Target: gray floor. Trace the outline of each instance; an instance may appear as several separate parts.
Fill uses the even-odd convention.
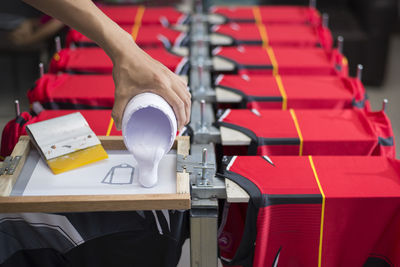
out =
[[[397,103],[400,99],[400,33],[392,37],[385,81],[384,85],[380,87],[366,87],[373,110],[377,110],[381,109],[383,99],[387,98],[389,102],[387,110],[387,114],[391,120],[395,137],[395,139],[400,140],[400,102],[398,105]],[[400,155],[400,146],[398,143],[396,149],[396,155],[398,159]]]

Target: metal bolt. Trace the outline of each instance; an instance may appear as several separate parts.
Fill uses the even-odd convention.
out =
[[[41,61],[39,64],[39,71],[40,77],[43,77],[44,73],[44,65]]]
[[[56,36],[54,40],[55,40],[55,44],[56,52],[60,52],[61,50],[61,41],[60,36]]]
[[[328,28],[329,26],[329,15],[327,13],[323,13],[322,18],[322,25],[324,28]]]
[[[206,168],[207,164],[207,148],[203,148],[202,153],[202,179],[205,179]]]
[[[344,40],[343,36],[338,36],[337,41],[337,48],[340,54],[343,54],[343,44]]]
[[[205,127],[205,110],[206,104],[205,100],[201,100],[200,103],[200,122],[201,128]]]
[[[17,117],[20,116],[20,108],[19,101],[17,100],[14,101],[15,107],[15,112]]]
[[[362,64],[358,64],[357,67],[357,74],[356,76],[359,81],[363,81],[362,80],[363,65]]]
[[[385,98],[382,103],[382,111],[385,112],[387,111],[388,99]]]

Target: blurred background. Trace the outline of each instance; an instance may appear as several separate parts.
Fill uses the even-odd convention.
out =
[[[350,72],[354,77],[357,64],[364,64],[363,81],[366,86],[373,109],[380,109],[384,98],[389,98],[388,114],[392,121],[396,137],[400,139],[400,105],[396,105],[400,97],[400,0],[317,0],[317,8],[322,12],[329,13],[329,26],[335,39],[341,34],[344,38],[344,53],[349,60]],[[1,0],[0,5],[0,93],[0,130],[2,130],[5,124],[15,116],[14,105],[15,98],[20,101],[22,111],[29,111],[26,95],[27,91],[39,76],[38,63],[43,62],[46,67],[54,51],[54,37],[60,34],[62,42],[66,32],[64,25],[60,22],[42,14],[19,0]],[[217,1],[205,0],[208,6],[216,4],[233,4],[309,5],[309,0],[246,0]],[[179,1],[131,1],[131,3],[139,3],[152,6],[179,3]],[[398,147],[397,153],[398,157],[400,150]],[[120,1],[107,1],[111,3]]]

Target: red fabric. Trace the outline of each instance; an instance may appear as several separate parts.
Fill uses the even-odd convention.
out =
[[[33,117],[30,121],[25,124],[28,125],[37,122],[57,117],[69,114],[76,112],[80,112],[87,121],[89,125],[96,135],[102,136],[107,134],[107,132],[111,117],[111,110],[44,110],[37,116]],[[111,136],[116,135],[120,136],[121,132],[116,130],[115,126],[114,124],[110,133]],[[25,130],[22,134],[26,134]]]
[[[338,54],[337,50],[333,50],[332,53],[327,53],[323,48],[306,48],[272,47],[273,52],[278,66],[278,74],[288,74],[293,75],[297,74],[320,75],[335,75],[340,74],[344,76],[348,76],[347,63],[343,61],[343,56]],[[241,46],[237,47],[220,47],[214,50],[214,56],[223,58],[234,63],[241,73],[249,74],[253,73],[258,74],[272,73],[272,62],[266,50],[260,46]]]
[[[314,76],[304,80],[304,76],[288,75],[282,75],[281,79],[287,98],[287,108],[307,109],[314,108],[334,108],[338,109],[353,108],[353,101],[359,102],[364,101],[368,102],[365,98],[365,89],[359,81],[353,78],[334,76]],[[255,75],[250,75],[246,76],[240,75],[224,75],[217,79],[216,85],[238,93],[246,98],[245,103],[249,109],[255,108],[258,109],[282,109],[282,99],[276,99],[282,96],[278,86],[275,76]],[[272,98],[263,100],[259,97],[267,97]],[[369,105],[366,105],[366,109],[369,110]]]
[[[58,75],[54,74],[46,74],[35,82],[35,86],[28,93],[28,97],[31,104],[36,101],[41,103],[46,108],[57,108],[57,106],[64,107],[70,105],[70,109],[76,106],[84,105],[87,108],[112,108],[114,101],[114,83],[111,75],[78,75],[62,74]]]
[[[186,15],[172,7],[146,7],[141,21],[141,25],[157,24],[161,24],[161,20],[165,19],[170,24],[181,24],[186,19]],[[124,5],[120,6],[104,5],[99,7],[104,13],[114,21],[119,24],[126,24],[130,25],[134,24],[135,20],[136,13],[138,9],[138,6],[130,6]]]
[[[12,152],[24,128],[24,124],[32,118],[32,117],[29,113],[25,112],[23,112],[19,117],[8,122],[3,129],[1,143],[0,156],[4,158],[7,156],[9,156]]]
[[[257,227],[254,254],[253,266],[318,266],[318,259],[321,227],[322,195],[310,164],[308,157],[271,157],[274,167],[261,157],[242,157],[238,156],[224,175],[232,180],[231,172],[241,176],[235,180],[249,192],[252,199],[259,208],[255,214],[247,213],[246,217],[253,216],[257,217],[253,226],[248,220],[244,230],[238,227],[244,223],[243,216],[239,216],[245,209],[242,204],[231,204],[225,226],[219,239],[229,236],[220,248],[221,256],[232,260],[237,250],[227,248],[242,239],[242,234],[245,229],[251,227]],[[324,216],[322,238],[321,266],[363,266],[369,257],[378,257],[395,266],[399,265],[400,241],[398,226],[400,222],[400,161],[383,157],[320,157],[314,156],[313,160],[320,184],[325,196]],[[257,188],[258,193],[245,184],[249,181]],[[258,202],[256,198],[261,196],[264,201]],[[279,250],[279,259],[275,261]]]
[[[301,24],[295,25],[267,24],[265,27],[268,38],[268,44],[274,46],[287,46],[306,47],[321,46],[329,51],[332,47],[332,37],[329,29],[321,26],[316,27]],[[238,43],[242,44],[262,43],[262,39],[257,25],[250,23],[231,23],[229,24],[217,25],[212,28],[213,32],[230,37]]]
[[[302,136],[303,140],[303,155],[382,155],[393,156],[395,152],[395,148],[394,143],[390,146],[383,147],[379,142],[379,138],[393,137],[393,134],[390,122],[386,115],[382,112],[366,112],[359,110],[336,110],[296,110],[295,113]],[[220,122],[222,126],[230,128],[240,127],[241,131],[250,130],[257,138],[259,143],[257,150],[257,155],[298,155],[300,140],[293,118],[288,110],[258,110],[260,117],[250,110],[236,110],[232,109]],[[261,144],[259,139],[274,139],[275,143],[266,145]],[[290,139],[295,141],[290,142],[282,139]],[[292,143],[297,140],[297,144]]]
[[[95,48],[79,48],[74,50],[68,49],[63,49],[53,57],[50,63],[50,72],[54,73],[67,71],[71,71],[81,73],[88,73],[111,74],[113,65],[111,60],[101,48]],[[164,48],[148,48],[144,50],[151,56],[162,63],[172,71],[177,71],[185,58],[171,53]]]
[[[172,45],[179,45],[180,40],[182,39],[185,34],[179,31],[160,25],[150,25],[148,26],[140,27],[137,37],[135,41],[138,45],[142,47],[155,46],[163,46],[163,44],[160,40],[161,36],[165,37]],[[69,48],[71,44],[86,45],[94,45],[94,42],[79,32],[73,29],[68,32],[66,39],[66,44]],[[121,27],[127,32],[131,33],[133,25],[122,25]]]
[[[293,6],[259,6],[260,11],[261,19],[263,23],[279,23],[300,24],[304,24],[308,23],[313,24],[321,24],[321,19],[318,11],[315,9],[307,7]],[[211,8],[210,12],[213,14],[218,14],[223,16],[229,21],[241,21],[254,22],[255,20],[253,10],[254,6],[243,6],[239,7],[231,6],[216,6]]]
[[[5,127],[2,132],[1,153],[0,155],[4,157],[10,154],[18,141],[19,137],[22,135],[28,135],[25,129],[26,125],[45,120],[69,114],[76,112],[80,112],[84,116],[92,130],[99,136],[106,135],[110,121],[111,117],[111,110],[43,110],[40,114],[36,116],[31,116],[28,112],[24,112],[20,115],[26,122],[22,126],[15,122],[15,119],[11,120]],[[121,135],[121,131],[117,131],[115,125],[113,124],[110,134],[112,136],[116,135],[119,136]]]

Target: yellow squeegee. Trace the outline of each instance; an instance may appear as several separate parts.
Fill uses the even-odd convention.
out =
[[[58,174],[67,171],[95,162],[108,158],[108,156],[97,137],[90,128],[87,122],[81,114],[79,112],[32,124],[27,126],[27,131],[35,146],[47,164],[54,174]]]

